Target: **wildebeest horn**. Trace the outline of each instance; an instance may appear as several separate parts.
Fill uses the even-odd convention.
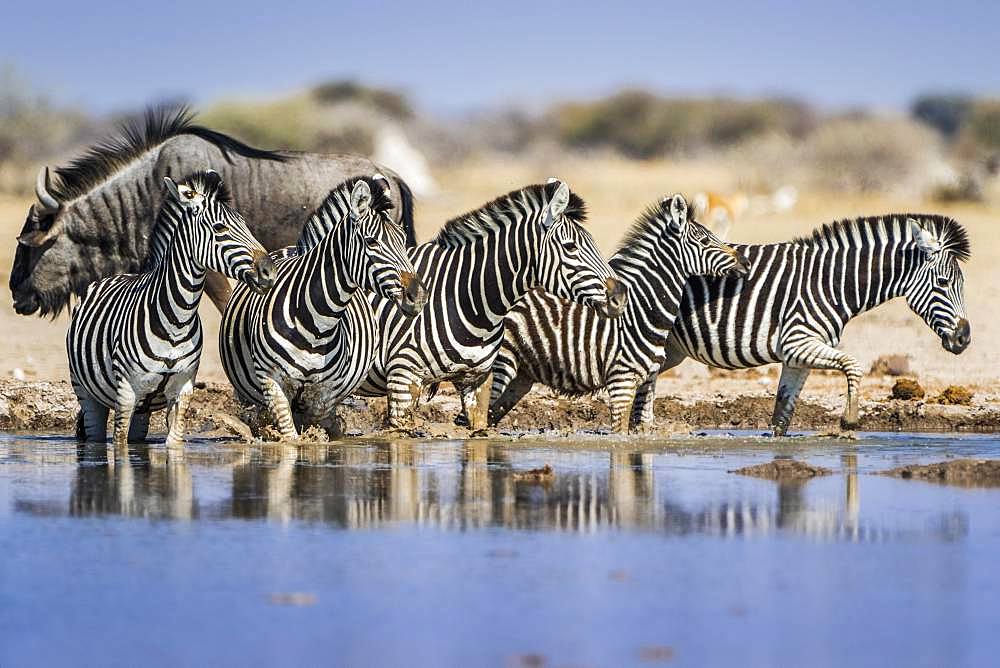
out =
[[[49,168],[46,166],[39,171],[36,181],[35,189],[36,195],[41,206],[41,213],[55,213],[59,208],[59,202],[48,192],[49,174]]]

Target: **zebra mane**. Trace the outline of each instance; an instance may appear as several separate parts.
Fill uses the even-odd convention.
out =
[[[142,119],[131,119],[122,123],[115,134],[102,140],[90,147],[80,156],[72,160],[67,166],[56,168],[55,173],[58,178],[51,179],[50,190],[57,200],[64,201],[82,197],[143,154],[174,137],[187,134],[196,136],[217,146],[227,158],[230,151],[247,157],[279,161],[284,161],[286,157],[278,153],[256,149],[222,133],[192,123],[194,114],[187,106],[177,108],[161,107],[146,109]]]
[[[857,229],[892,226],[897,223],[905,225],[906,219],[914,219],[926,228],[933,230],[935,236],[940,240],[943,251],[951,253],[959,260],[965,262],[971,257],[971,247],[968,234],[964,227],[955,220],[949,217],[933,214],[900,213],[881,216],[860,217],[853,219],[845,219],[824,224],[808,235],[794,239],[792,243],[813,243],[826,244],[832,239],[842,237]]]
[[[670,215],[665,212],[662,201],[647,206],[631,226],[619,244],[616,252],[624,251],[633,246],[642,240],[659,235],[667,220],[666,216]],[[694,207],[688,205],[687,212],[687,222],[697,222],[694,216]]]
[[[457,247],[481,238],[496,226],[497,219],[524,213],[525,208],[536,209],[540,208],[550,201],[559,186],[558,181],[546,184],[536,184],[512,191],[485,204],[479,208],[447,221],[432,241],[447,247]],[[568,205],[563,215],[575,223],[583,224],[587,219],[586,205],[582,198],[571,191]]]
[[[370,176],[360,176],[347,179],[333,188],[315,211],[311,213],[305,224],[295,247],[297,254],[305,253],[313,248],[331,231],[332,227],[350,209],[350,196],[356,184],[360,181],[366,182],[372,195],[371,207],[374,212],[381,213],[392,210],[394,206],[392,201],[389,182],[384,178],[374,178]]]
[[[162,261],[177,230],[179,204],[169,195],[164,197],[156,216],[149,250],[139,272],[149,272]],[[177,182],[205,195],[206,197],[229,206],[232,201],[229,189],[216,172],[208,171],[201,171],[189,175]]]

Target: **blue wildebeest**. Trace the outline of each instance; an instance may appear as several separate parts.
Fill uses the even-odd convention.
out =
[[[393,219],[405,229],[408,245],[415,245],[412,220],[412,197],[406,185],[396,174],[362,157],[255,149],[219,132],[192,124],[192,114],[183,109],[174,112],[155,110],[147,112],[144,123],[124,124],[119,134],[96,145],[65,167],[40,170],[36,185],[37,201],[31,206],[19,238],[9,284],[18,314],[55,314],[67,305],[72,294],[82,295],[90,283],[106,276],[139,270],[149,248],[155,217],[163,198],[163,177],[179,178],[211,167],[221,175],[254,236],[269,250],[294,245],[309,214],[321,204],[333,187],[350,177],[383,174],[392,182]],[[210,272],[206,291],[221,312],[229,298],[229,284],[218,275]]]

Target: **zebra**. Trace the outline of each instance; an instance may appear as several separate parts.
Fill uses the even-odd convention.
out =
[[[675,194],[648,208],[633,225],[618,251],[608,263],[629,289],[630,298],[621,318],[613,320],[602,317],[594,310],[538,290],[532,291],[506,315],[504,340],[494,363],[489,418],[492,427],[539,381],[566,395],[584,395],[605,387],[609,390],[612,428],[623,433],[629,430],[627,411],[635,399],[635,413],[651,412],[656,379],[663,359],[665,343],[677,313],[685,282],[694,274],[745,276],[749,268],[742,257],[697,221],[682,194]]]
[[[378,336],[373,311],[362,291],[369,290],[383,297],[404,320],[421,311],[427,295],[404,248],[404,230],[392,220],[389,182],[386,178],[361,177],[346,180],[334,189],[306,223],[307,228],[329,231],[308,248],[303,244],[279,253],[274,289],[264,296],[238,286],[224,313],[220,335],[220,350],[225,371],[242,403],[267,407],[284,440],[298,438],[297,425],[317,424],[337,434],[342,431],[334,407],[364,379],[376,355]]]
[[[219,271],[242,282],[250,289],[262,292],[270,288],[275,265],[260,243],[253,237],[239,213],[231,207],[228,190],[215,171],[197,172],[177,182],[165,176],[166,193],[157,216],[156,230],[170,230],[170,243],[139,273],[114,276],[93,282],[73,313],[66,338],[71,382],[80,404],[75,431],[81,440],[104,441],[107,436],[108,411],[115,410],[113,440],[116,448],[126,447],[128,442],[146,439],[150,412],[167,407],[168,446],[179,446],[183,442],[185,413],[193,388],[203,343],[198,307],[204,290],[207,270]]]
[[[813,231],[811,235],[785,243],[735,246],[751,263],[750,273],[743,279],[697,277],[688,282],[672,335],[668,338],[662,372],[690,357],[713,367],[732,369],[779,363],[783,364],[771,423],[774,435],[785,435],[801,389],[811,369],[841,370],[847,381],[847,400],[840,424],[844,430],[854,429],[859,421],[858,388],[863,371],[854,357],[836,349],[845,326],[852,318],[895,297],[903,296],[912,310],[940,337],[943,347],[954,354],[961,354],[971,342],[971,328],[966,314],[963,273],[958,262],[968,261],[971,246],[965,229],[953,219],[937,215],[897,214],[831,222]]]
[[[619,316],[627,300],[627,292],[600,254],[591,235],[581,226],[586,217],[584,201],[563,182],[551,178],[547,184],[534,184],[515,190],[446,223],[434,239],[407,251],[418,273],[427,284],[428,306],[411,320],[380,295],[369,295],[381,333],[378,353],[367,378],[357,390],[363,396],[388,396],[387,427],[403,428],[406,412],[421,387],[447,380],[455,384],[461,395],[464,414],[476,406],[475,391],[489,373],[503,335],[503,319],[510,307],[533,287],[541,286],[559,295],[600,309],[609,317]],[[303,236],[320,237],[306,226]],[[478,428],[476,419],[469,425]]]

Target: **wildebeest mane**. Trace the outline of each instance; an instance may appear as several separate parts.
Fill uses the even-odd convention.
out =
[[[58,201],[68,201],[83,196],[144,153],[172,138],[182,135],[193,135],[213,144],[228,158],[230,152],[251,158],[282,161],[287,158],[280,153],[253,148],[223,133],[193,124],[194,114],[187,106],[177,107],[159,107],[147,109],[141,119],[127,120],[120,125],[116,133],[92,146],[66,166],[57,168],[49,189]]]

